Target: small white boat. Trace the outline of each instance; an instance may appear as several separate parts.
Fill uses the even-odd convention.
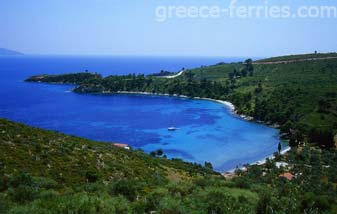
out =
[[[179,128],[174,127],[170,127],[169,126],[168,131],[175,131]]]

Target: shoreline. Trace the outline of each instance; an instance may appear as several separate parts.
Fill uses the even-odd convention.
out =
[[[103,92],[103,94],[124,94],[143,95],[161,96],[172,97],[183,98],[187,99],[202,100],[210,101],[214,102],[219,103],[227,107],[232,114],[236,117],[240,118],[247,121],[253,121],[254,119],[253,117],[241,114],[237,114],[234,104],[228,101],[213,99],[209,98],[195,97],[189,97],[184,95],[170,94],[164,93],[166,94],[160,93],[143,92],[131,91],[117,91],[117,92],[110,93],[112,92]]]
[[[189,99],[209,101],[219,103],[223,105],[228,109],[230,114],[235,117],[246,121],[251,122],[261,123],[269,127],[276,129],[279,128],[274,125],[270,125],[257,121],[255,121],[253,117],[241,114],[241,115],[236,112],[234,104],[228,101],[214,99],[210,98],[194,97],[189,97],[185,95],[156,93],[147,92],[135,91],[116,91],[118,92],[103,91],[102,93],[98,93],[98,94],[109,95],[117,94],[134,95],[140,95],[157,96],[161,96],[172,97]],[[273,159],[275,158],[273,154],[251,163],[247,163],[250,165],[261,165],[265,164],[267,159]],[[241,168],[236,168],[222,172],[219,172],[224,176],[230,174],[234,174],[235,170],[238,169],[244,170],[247,168],[245,167],[239,167]],[[283,155],[290,151],[291,147],[288,146],[288,147],[281,151],[280,154]]]
[[[199,100],[203,100],[215,102],[219,103],[227,107],[232,115],[235,117],[242,119],[249,122],[253,122],[254,118],[250,116],[242,115],[236,113],[234,104],[228,101],[219,100],[208,98],[194,97],[190,97],[183,95],[182,95],[172,94],[174,95],[157,93],[145,92],[138,92],[122,91],[118,91],[115,93],[103,93],[106,94],[124,94],[143,95],[164,96],[181,98],[185,98]],[[267,159],[271,159],[271,160],[275,158],[273,154],[251,163],[247,163],[250,165],[262,165],[266,163]],[[237,168],[233,168],[235,169],[228,170],[224,172],[219,172],[223,175],[228,174],[233,174]],[[280,152],[280,155],[284,155],[292,149],[289,146]],[[247,168],[245,167],[241,167],[237,169],[245,170]],[[275,128],[277,127],[271,126],[268,127]]]
[[[267,158],[268,159],[272,160],[276,158],[275,157],[274,155],[270,155],[266,157],[257,161],[250,163],[249,162],[250,167],[252,165],[260,165],[258,166],[265,164],[267,162]],[[244,167],[240,167],[232,169],[222,173],[222,175],[234,174],[236,172],[234,171],[238,169],[242,170],[246,170],[247,168],[243,166]],[[291,150],[291,147],[287,146],[289,147],[287,147],[279,153],[281,154],[279,155],[284,155]]]

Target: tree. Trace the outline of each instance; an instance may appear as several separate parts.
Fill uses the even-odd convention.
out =
[[[87,170],[86,175],[87,182],[91,183],[95,183],[98,179],[99,175],[98,177],[98,174],[96,170],[90,170],[92,171],[88,171]]]
[[[272,206],[271,195],[269,193],[265,192],[261,194],[260,193],[260,198],[257,205],[256,209],[256,213],[262,214],[266,214],[273,213],[272,210]]]
[[[187,71],[189,72],[185,72],[185,74],[189,82],[191,82],[195,74],[191,71]]]
[[[111,196],[115,196],[122,195],[128,199],[129,201],[133,201],[137,199],[139,192],[144,188],[143,183],[140,182],[135,180],[120,180],[113,184],[110,188],[109,193]]]
[[[234,73],[233,72],[229,72],[228,75],[228,76],[230,80],[234,78]]]
[[[248,72],[247,69],[242,69],[241,74],[242,77],[246,77]]]
[[[252,59],[248,59],[246,60],[245,61],[245,68],[249,74],[249,76],[253,76],[254,68],[252,62],[253,64],[253,60]]]
[[[245,60],[245,64],[252,64],[253,60],[250,58]]]
[[[331,106],[329,102],[328,103],[327,99],[323,98],[321,98],[318,103],[319,105],[318,112],[322,113],[326,113]]]
[[[0,160],[0,192],[5,189],[5,185],[6,186],[5,184],[4,171],[4,166],[2,162]]]
[[[213,170],[213,167],[211,163],[209,162],[205,162],[205,166],[204,164],[205,168],[212,170]]]
[[[156,152],[157,157],[158,156],[162,156],[163,154],[164,153],[162,149],[158,149]]]
[[[36,189],[32,187],[34,186],[34,184],[31,175],[25,172],[19,172],[12,177],[9,182],[9,188],[8,192],[13,201],[17,202],[22,203],[33,200],[36,193]]]
[[[280,155],[281,152],[282,146],[280,142],[279,141],[278,147],[278,151]]]
[[[263,88],[261,82],[259,82],[257,88],[255,88],[255,93],[257,93],[257,94],[262,92]]]
[[[334,143],[334,138],[333,131],[330,129],[322,129],[314,128],[309,131],[309,140],[311,143],[315,143],[319,145],[320,147],[325,148],[332,148],[335,146]]]
[[[291,136],[289,142],[289,146],[293,148],[298,147],[298,143],[294,137],[295,136]]]

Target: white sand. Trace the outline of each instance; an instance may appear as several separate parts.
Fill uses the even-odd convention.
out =
[[[275,156],[273,155],[269,155],[271,156],[268,156],[263,159],[249,164],[250,165],[262,165],[266,163],[267,159],[273,160],[274,158],[275,160]],[[292,148],[288,147],[287,148],[281,151],[280,154],[283,155],[290,151],[291,149]],[[236,169],[236,168],[234,169],[230,169],[232,170],[227,171],[227,173],[234,173]],[[238,169],[245,170],[246,170],[246,167],[242,167]]]
[[[245,120],[250,121],[254,119],[252,117],[244,115],[238,115],[235,110],[235,106],[230,102],[226,101],[207,98],[206,98],[195,97],[190,99],[197,99],[211,101],[220,103],[226,106],[231,112],[234,116],[237,116]],[[143,92],[137,92],[123,91],[119,91],[116,93],[123,94],[133,94],[148,95],[167,96],[177,97],[184,98],[190,98],[188,97],[183,95],[179,95],[173,94],[173,95],[157,93]],[[267,159],[273,159],[275,158],[274,155],[270,155],[261,160],[252,163],[249,165],[261,165],[265,164]],[[282,155],[283,155],[287,153],[292,148],[288,147],[279,153]],[[237,169],[236,168],[228,171],[226,172],[228,173],[235,173],[233,172]],[[243,167],[239,169],[245,170],[245,167]]]

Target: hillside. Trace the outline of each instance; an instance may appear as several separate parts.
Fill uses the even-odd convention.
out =
[[[170,161],[164,158],[153,158],[141,151],[130,151],[123,148],[116,147],[111,143],[105,143],[95,142],[80,138],[65,135],[51,131],[47,131],[0,119],[1,145],[0,143],[1,152],[0,159],[4,167],[5,174],[11,174],[18,170],[29,171],[32,176],[49,177],[65,186],[73,184],[85,184],[91,179],[95,180],[100,179],[108,182],[110,181],[130,178],[141,181],[158,182],[169,180],[168,172],[175,172],[177,180],[184,179],[189,177],[189,175],[207,174],[216,174],[216,173],[197,164],[185,163],[179,160]]]
[[[183,75],[172,79],[165,79],[141,75],[111,76],[104,78],[89,78],[85,81],[79,80],[73,92],[82,93],[115,93],[121,91],[131,91],[185,95],[191,97],[204,97],[231,101],[236,107],[238,113],[254,117],[255,121],[259,121],[279,127],[286,138],[290,139],[290,143],[295,146],[301,143],[305,139],[314,144],[329,148],[334,146],[333,139],[337,132],[337,58],[326,58],[335,54],[316,54],[324,59],[304,61],[295,61],[287,63],[265,64],[254,64],[250,59],[243,63],[220,63],[216,65],[187,70]],[[311,55],[299,55],[280,57],[268,60],[301,59],[311,57]],[[60,82],[67,81],[67,76],[59,74]],[[44,81],[48,83],[50,78],[46,76]],[[28,81],[39,81],[33,78]]]
[[[282,161],[283,166],[278,167],[276,162],[269,159],[265,165],[259,166],[249,166],[246,171],[237,170],[232,179],[226,179],[212,172],[208,163],[206,168],[176,160],[167,160],[163,157],[157,158],[149,156],[140,151],[130,151],[113,146],[108,143],[101,143],[31,127],[1,119],[0,124],[0,213],[45,214],[71,213],[114,214],[149,213],[170,214],[184,214],[231,213],[235,214],[248,213],[285,213],[336,213],[337,209],[336,181],[337,157],[337,152],[306,147],[293,150],[287,155],[282,157],[276,154],[276,161]]]
[[[140,151],[129,151],[104,143],[95,142],[54,132],[34,128],[0,119],[1,146],[0,161],[0,212],[5,213],[167,213],[179,214],[194,213],[337,213],[336,179],[337,155],[333,139],[337,129],[337,84],[337,59],[325,58],[324,59],[270,64],[254,64],[250,59],[242,63],[220,63],[216,65],[187,70],[180,77],[169,79],[140,75],[110,76],[104,78],[98,74],[82,73],[59,75],[41,75],[28,78],[28,82],[67,83],[75,84],[74,93],[85,93],[110,94],[126,91],[161,93],[228,100],[234,103],[239,114],[251,115],[257,121],[280,126],[282,134],[289,142],[292,149],[289,153],[283,156],[276,154],[276,160],[267,160],[266,164],[249,166],[244,171],[238,170],[227,180],[212,171],[211,164],[205,163],[204,167],[179,160],[167,160],[164,156],[152,157]]]
[[[109,143],[101,143],[31,127],[1,119],[0,120],[0,213],[22,213],[132,213],[148,213],[152,210],[168,210],[159,213],[186,213],[187,207],[192,213],[202,209],[203,213],[216,208],[212,203],[208,204],[208,197],[215,197],[220,194],[224,198],[219,201],[219,205],[224,206],[236,213],[243,211],[251,214],[258,199],[256,194],[250,191],[227,186],[221,175],[213,172],[209,165],[205,167],[190,163],[185,163],[180,160],[168,160],[164,157],[152,157],[140,151],[129,151],[125,149],[116,147]],[[246,205],[239,205],[238,197],[244,197],[247,201]],[[190,196],[183,206],[179,204],[185,194]]]
[[[253,64],[251,75],[247,73],[247,65],[241,64],[225,64],[195,69],[191,71],[194,79],[202,80],[203,78],[211,81],[220,82],[226,86],[226,93],[219,98],[232,101],[237,108],[238,113],[253,116],[256,120],[271,124],[279,124],[283,133],[291,136],[292,142],[296,144],[303,140],[304,137],[308,137],[310,141],[329,147],[333,146],[333,135],[336,134],[337,126],[337,59],[323,59],[319,60],[295,62],[283,64]]]
[[[1,48],[0,49],[0,56],[12,56],[19,55],[23,55],[22,53],[15,51],[7,49]]]
[[[313,53],[311,54],[307,54],[293,55],[274,57],[268,58],[255,61],[255,63],[259,64],[260,63],[280,63],[280,62],[284,63],[288,62],[305,61],[316,60],[320,59],[324,59],[331,58],[329,59],[336,58],[337,58],[337,53]]]

